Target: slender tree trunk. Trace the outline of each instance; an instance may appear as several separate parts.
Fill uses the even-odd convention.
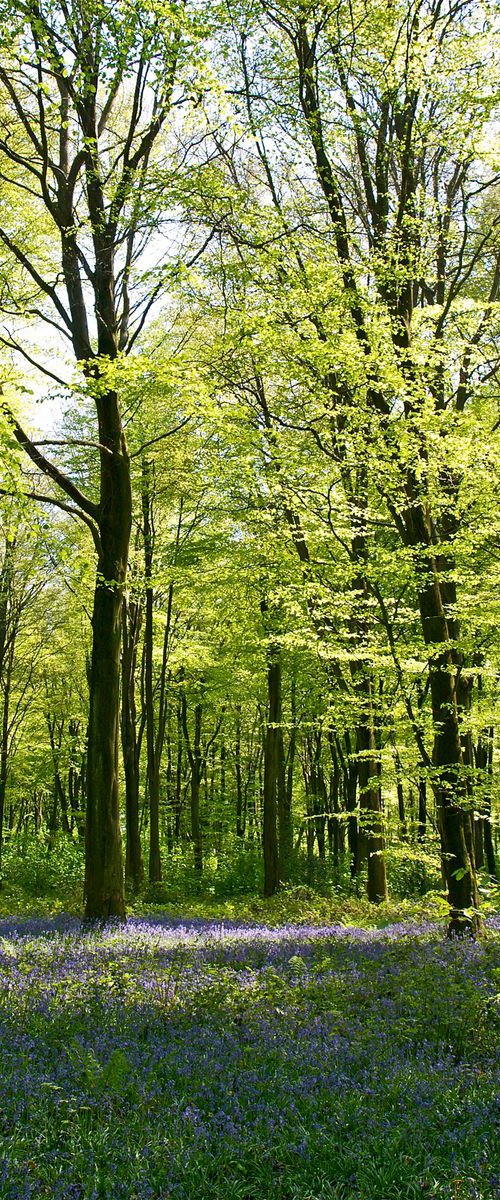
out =
[[[281,668],[278,656],[271,649],[268,656],[267,680],[268,684],[268,715],[266,725],[264,747],[263,818],[264,897],[270,897],[277,891],[279,884],[279,868],[277,822],[277,802],[278,780],[280,769],[278,731],[281,725]]]
[[[147,763],[147,780],[149,807],[149,882],[158,882],[162,878],[160,847],[159,812],[160,782],[156,750],[156,737],[153,674],[153,659],[154,639],[153,620],[154,594],[152,582],[152,573],[154,549],[153,498],[153,465],[147,458],[143,456],[142,467],[142,499],[145,575],[146,583],[144,648],[145,664],[144,686],[145,694]]]
[[[328,732],[328,740],[332,766],[330,774],[330,815],[328,823],[329,847],[330,853],[333,857],[335,867],[339,866],[344,849],[344,826],[342,822],[340,797],[341,791],[341,771],[333,732],[330,728]]]
[[[289,876],[291,849],[291,832],[290,812],[287,802],[287,792],[286,763],[282,725],[277,731],[277,810],[278,846],[278,871],[279,881],[283,882]]]
[[[203,845],[200,806],[200,786],[203,769],[203,760],[201,744],[203,706],[199,700],[196,704],[194,710],[194,733],[192,741],[190,736],[187,719],[187,705],[185,693],[183,691],[181,707],[182,724],[191,772],[190,788],[191,792],[191,834],[193,849],[194,868],[197,875],[201,876],[203,869]]]
[[[241,764],[241,706],[239,703],[236,707],[235,748],[235,766],[236,788],[236,834],[238,838],[243,838],[245,833],[244,810],[244,803]]]
[[[358,823],[356,814],[358,778],[358,763],[352,752],[350,733],[346,732],[344,736],[344,748],[338,735],[334,735],[336,748],[342,773],[345,811],[347,815],[347,836],[350,859],[350,869],[351,879],[356,876],[359,858],[358,851]]]
[[[477,765],[481,769],[485,785],[484,792],[484,802],[482,822],[483,832],[484,857],[488,873],[492,879],[498,878],[498,873],[492,835],[491,810],[491,791],[493,760],[494,728],[490,727],[481,734],[477,749]]]
[[[166,734],[166,754],[167,758],[166,773],[166,789],[167,811],[166,829],[167,837],[167,846],[169,853],[172,853],[174,842],[173,818],[175,807],[175,803],[173,791],[173,773],[172,750],[171,723],[171,708],[169,704],[167,713]]]
[[[227,753],[225,740],[222,735],[220,747],[220,790],[219,799],[221,811],[221,819],[223,814],[226,798],[226,761]],[[215,756],[214,758],[214,766],[215,764]]]
[[[122,608],[122,640],[123,644],[122,667],[122,696],[121,719],[122,749],[125,780],[126,824],[126,841],[125,874],[135,890],[139,890],[144,878],[144,868],[139,827],[139,755],[140,749],[138,735],[135,690],[135,677],[139,634],[141,622],[141,607],[135,600],[130,600]]]
[[[181,833],[182,791],[183,759],[183,740],[182,717],[182,710],[183,698],[179,697],[177,708],[177,737],[176,758],[175,781],[174,820],[174,836],[176,844],[180,843]]]
[[[293,851],[293,787],[297,737],[296,686],[296,678],[292,675],[291,686],[291,725],[286,762],[286,774],[283,809],[282,856],[282,866],[281,877],[285,883],[290,874]]]
[[[399,834],[403,841],[408,841],[408,832],[405,809],[405,805],[403,781],[403,773],[401,761],[396,747],[394,750],[394,760],[396,776],[396,781],[398,808]]]
[[[0,740],[0,872],[2,867],[6,791],[8,774],[10,703],[15,647],[19,620],[12,618],[12,588],[14,541],[7,537],[5,547],[4,559],[0,572],[0,698],[2,702]]]
[[[72,827],[76,825],[79,841],[84,844],[85,838],[85,761],[79,746],[79,733],[80,725],[77,720],[69,719],[69,732],[71,739],[71,759],[68,774],[68,792],[72,818]],[[77,758],[81,759],[77,766]]]
[[[358,759],[358,778],[360,813],[360,827],[358,841],[358,853],[367,850],[367,895],[370,902],[377,903],[387,900],[387,880],[386,876],[380,769],[380,756],[378,751],[375,723],[374,681],[370,664],[363,659],[354,657],[351,667],[354,691],[358,702],[359,716],[356,728],[356,747]],[[351,557],[356,570],[352,583],[354,610],[350,625],[356,644],[363,648],[368,642],[368,607],[371,595],[366,575],[369,558],[365,521],[367,504],[367,485],[366,470],[363,466],[359,473],[360,477],[358,494],[350,498],[351,522]]]
[[[417,834],[417,840],[421,842],[425,841],[427,824],[427,789],[426,780],[424,776],[420,774],[418,785],[418,811]]]
[[[316,838],[319,859],[323,864],[325,860],[325,829],[327,813],[326,802],[326,790],[321,761],[321,734],[316,730],[312,733],[307,735],[305,745],[305,756],[304,769],[306,788],[309,798],[309,807],[312,826],[312,839]]]
[[[53,814],[51,820],[51,831],[55,832],[57,828],[57,811],[59,806],[61,813],[61,825],[64,832],[70,837],[71,829],[68,817],[68,800],[61,776],[59,764],[64,725],[64,717],[60,722],[48,711],[46,717],[52,756],[54,779],[54,793]],[[56,745],[56,728],[58,737]]]
[[[201,741],[202,715],[202,703],[196,703],[194,714],[194,725],[193,758],[191,780],[191,831],[193,844],[194,864],[195,872],[201,876],[203,869],[203,849],[200,804],[200,785],[202,770]]]
[[[9,722],[10,700],[13,656],[11,647],[5,667],[2,682],[2,710],[0,756],[0,871],[2,866],[5,806],[8,772],[9,736]]]
[[[364,720],[358,726],[356,732],[356,744],[359,763],[358,770],[359,790],[363,838],[366,842],[368,875],[367,876],[367,894],[370,901],[377,903],[387,899],[387,886],[384,851],[384,839],[382,825],[379,767],[379,760],[374,733],[373,714],[372,681],[369,675],[365,675],[358,688],[359,694],[363,697],[364,709]]]

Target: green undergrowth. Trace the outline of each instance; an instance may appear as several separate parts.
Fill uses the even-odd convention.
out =
[[[336,923],[379,928],[402,921],[446,920],[447,907],[438,884],[430,888],[432,861],[428,850],[423,851],[417,872],[415,848],[408,848],[408,863],[404,874],[400,852],[388,903],[373,905],[366,900],[362,879],[355,886],[347,875],[338,882],[324,875],[319,877],[313,886],[295,882],[285,886],[272,898],[263,900],[257,872],[248,871],[243,891],[236,888],[232,874],[221,871],[218,887],[214,887],[217,871],[209,858],[203,882],[195,878],[190,862],[175,855],[165,865],[163,882],[156,884],[146,883],[139,893],[127,888],[127,912],[136,917],[159,914],[219,921],[240,921],[277,926],[291,922],[303,925],[327,925]],[[13,915],[47,917],[65,913],[76,916],[83,915],[83,847],[59,834],[50,844],[46,836],[13,841],[6,848],[0,886],[0,918]],[[487,915],[500,910],[500,890],[485,878],[481,885],[482,911]],[[408,883],[407,899],[401,896],[403,879]],[[425,894],[421,894],[420,887],[425,871],[427,880]]]
[[[374,906],[364,897],[351,897],[336,893],[326,896],[304,886],[285,888],[267,900],[257,896],[220,899],[204,896],[167,904],[147,902],[139,897],[130,896],[129,911],[139,917],[167,911],[176,917],[186,915],[196,918],[264,923],[272,927],[292,922],[301,925],[328,925],[337,923],[380,928],[396,922],[428,919],[438,920],[444,916],[443,898],[438,894],[428,894],[424,899],[389,902]]]

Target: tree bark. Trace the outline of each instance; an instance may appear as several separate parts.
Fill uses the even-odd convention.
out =
[[[429,678],[434,731],[433,768],[438,820],[442,843],[443,869],[450,907],[449,936],[461,935],[468,930],[475,932],[479,924],[477,912],[479,903],[474,857],[471,804],[465,775],[460,723],[460,697],[458,689],[458,670],[460,665],[455,649],[459,633],[456,621],[448,617],[443,587],[435,558],[429,553],[425,563],[428,572],[421,584],[419,602],[424,639],[431,652],[429,658]],[[453,602],[446,584],[446,604]]]
[[[190,786],[191,796],[190,812],[191,818],[191,832],[194,868],[197,875],[201,876],[203,871],[203,847],[200,806],[200,786],[203,769],[203,760],[201,744],[203,706],[199,700],[195,705],[194,712],[194,734],[191,742],[187,720],[187,705],[185,693],[183,691],[181,706],[182,723],[188,756],[191,772]]]
[[[159,763],[157,762],[153,673],[153,660],[154,638],[153,621],[154,593],[152,581],[152,575],[154,548],[153,497],[153,464],[143,456],[142,467],[142,505],[146,591],[145,600],[145,621],[144,644],[145,668],[144,684],[145,696],[147,764],[147,782],[149,809],[149,882],[158,882],[162,879],[160,846],[159,813],[160,789]]]
[[[12,621],[12,587],[14,542],[6,538],[4,559],[0,573],[0,694],[2,705],[0,739],[0,872],[2,867],[6,790],[8,775],[10,702],[15,648],[18,624],[16,617]]]
[[[492,835],[491,812],[491,789],[493,761],[494,727],[489,727],[481,733],[476,750],[476,764],[481,773],[485,785],[484,796],[484,803],[481,820],[484,857],[488,873],[492,879],[498,879],[498,873]]]
[[[2,867],[4,832],[5,802],[6,796],[8,773],[9,739],[9,716],[13,658],[13,653],[9,650],[2,679],[2,714],[0,740],[0,872]]]
[[[71,739],[71,759],[68,772],[68,793],[71,812],[72,829],[76,825],[80,843],[85,843],[85,777],[84,758],[78,748],[80,721],[70,718],[68,729]],[[78,765],[76,761],[78,752],[81,760]]]
[[[366,841],[367,859],[367,890],[368,898],[371,902],[378,903],[387,899],[387,887],[381,809],[379,761],[374,732],[373,711],[372,682],[370,675],[364,675],[357,689],[363,700],[364,718],[358,725],[356,731],[356,744],[358,759],[358,780],[361,815],[361,825],[360,832]]]
[[[118,771],[120,684],[121,613],[126,577],[131,526],[132,502],[129,458],[116,393],[110,392],[96,399],[98,413],[101,469],[99,513],[98,520],[101,550],[99,559],[92,618],[93,637],[90,670],[90,698],[87,791],[86,856],[85,889],[87,918],[125,918],[125,908],[119,802]]]
[[[140,740],[138,734],[135,689],[135,679],[139,634],[141,622],[141,608],[137,601],[129,600],[122,608],[122,695],[121,718],[122,751],[125,777],[126,837],[125,875],[137,892],[144,879],[144,867],[139,827],[139,774]]]
[[[263,818],[262,835],[264,870],[264,897],[270,897],[277,891],[279,884],[279,866],[277,824],[277,803],[278,781],[280,766],[278,733],[281,723],[281,669],[279,658],[270,650],[268,660],[267,676],[268,688],[268,713],[266,725],[264,745],[263,806]]]
[[[241,704],[236,705],[235,751],[236,802],[236,834],[238,838],[243,839],[245,832],[243,786],[242,781],[241,758]]]

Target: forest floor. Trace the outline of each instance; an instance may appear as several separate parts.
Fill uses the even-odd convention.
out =
[[[500,1196],[500,917],[490,918],[486,935],[480,942],[447,942],[439,923],[405,921],[371,929],[341,924],[276,924],[156,914],[130,919],[126,926],[84,927],[76,916],[5,918],[0,921],[0,1200],[34,1197],[68,1200],[412,1200],[497,1200]]]

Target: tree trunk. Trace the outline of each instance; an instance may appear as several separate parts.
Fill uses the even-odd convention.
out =
[[[153,620],[154,593],[152,582],[152,573],[154,549],[153,498],[153,465],[147,458],[143,456],[142,467],[142,504],[146,590],[145,605],[144,660],[145,669],[144,682],[146,725],[147,771],[147,782],[149,806],[149,882],[159,882],[162,876],[161,867],[159,820],[159,806],[160,790],[159,765],[157,760],[153,676],[153,653],[154,643]]]
[[[397,750],[395,746],[394,751],[394,761],[396,776],[396,783],[398,807],[399,834],[403,841],[408,841],[408,831],[406,819],[403,780],[403,775],[402,764]]]
[[[339,866],[341,856],[344,850],[344,825],[342,821],[340,797],[341,785],[341,773],[338,755],[333,731],[329,729],[328,738],[332,767],[330,773],[330,815],[328,821],[329,850],[333,858],[335,867]]]
[[[364,719],[358,726],[356,732],[356,741],[358,760],[358,773],[362,836],[366,843],[368,873],[367,878],[367,895],[371,902],[378,903],[387,899],[387,884],[384,851],[384,840],[382,824],[379,766],[379,758],[376,746],[373,718],[372,681],[369,675],[365,675],[358,685],[358,694],[363,697],[364,707]]]
[[[335,744],[342,772],[345,811],[347,815],[347,836],[350,859],[350,869],[351,879],[356,876],[358,864],[358,823],[356,814],[358,778],[358,764],[352,752],[350,733],[346,732],[344,736],[345,752],[338,735],[334,734]]]
[[[491,790],[493,763],[494,728],[489,726],[481,740],[482,758],[486,783],[483,822],[483,833],[484,851],[487,869],[491,878],[498,879],[498,872],[493,844],[491,816]]]
[[[226,756],[227,758],[226,744],[223,736],[221,739],[220,752],[220,786],[219,801],[221,813],[221,821],[223,815],[226,797]],[[215,743],[213,743],[214,749],[215,751]],[[215,755],[214,757],[214,766],[215,764]]]
[[[139,635],[141,620],[141,610],[137,601],[129,600],[128,604],[122,606],[122,642],[123,646],[122,669],[122,696],[121,719],[122,749],[125,780],[126,815],[126,841],[125,874],[135,890],[139,889],[144,879],[144,868],[139,827],[139,762],[140,748],[137,730],[137,721],[135,691],[135,676]]]
[[[193,747],[193,755],[191,775],[191,832],[193,844],[194,866],[195,872],[201,876],[203,869],[203,850],[200,805],[200,784],[203,764],[201,750],[202,705],[198,702],[195,706],[194,717],[195,725]]]
[[[68,792],[72,818],[72,828],[76,825],[79,841],[85,843],[85,759],[78,747],[80,723],[74,719],[70,719],[68,728],[71,739],[71,759],[68,771]],[[79,755],[80,761],[77,766],[77,755]]]
[[[263,811],[263,825],[264,897],[270,897],[277,891],[279,884],[279,869],[277,823],[277,803],[278,779],[280,770],[278,733],[281,723],[281,666],[277,655],[271,650],[268,657],[268,715],[266,725],[264,748]]]
[[[354,691],[358,703],[359,713],[356,729],[356,749],[358,760],[358,781],[360,812],[358,839],[358,858],[366,852],[367,860],[367,895],[370,902],[377,903],[387,900],[387,892],[380,770],[380,755],[378,751],[375,724],[374,684],[371,667],[364,657],[354,657],[350,666]],[[366,531],[367,485],[366,468],[360,469],[357,494],[350,498],[351,531],[351,558],[356,570],[351,587],[353,595],[353,614],[349,622],[355,645],[363,649],[368,642],[370,589],[366,574],[369,559],[368,542]]]
[[[427,814],[427,789],[425,777],[421,773],[418,783],[418,809],[417,840],[423,842],[426,836]]]
[[[174,818],[174,836],[176,844],[180,843],[181,831],[182,793],[183,759],[183,740],[182,717],[182,706],[183,702],[182,697],[179,697],[177,708],[177,737],[176,758],[175,781]]]
[[[2,704],[0,741],[0,872],[2,868],[6,790],[7,786],[9,745],[9,722],[11,690],[15,648],[18,626],[17,618],[12,619],[12,611],[11,607],[12,591],[14,541],[6,538],[4,559],[0,572],[0,695]]]
[[[99,421],[101,476],[99,515],[100,550],[92,618],[92,648],[90,668],[90,701],[87,780],[86,867],[85,877],[86,915],[88,919],[115,917],[125,919],[125,908],[118,782],[120,683],[121,613],[126,576],[131,524],[132,503],[129,459],[116,394],[108,393],[96,399]]]
[[[59,762],[65,721],[63,717],[59,723],[56,716],[47,711],[46,718],[52,755],[54,778],[54,794],[53,807],[50,825],[51,832],[55,832],[57,828],[57,811],[59,806],[61,813],[61,823],[63,831],[70,837],[71,829],[68,817],[68,800],[61,776]],[[58,736],[56,741],[56,730]]]
[[[281,862],[281,877],[284,882],[289,878],[293,851],[293,818],[292,814],[294,769],[297,739],[296,686],[296,678],[292,675],[291,686],[291,726],[286,763],[286,774],[284,798]]]
[[[200,786],[203,769],[203,760],[201,744],[203,706],[201,702],[196,703],[194,711],[194,736],[191,742],[187,720],[187,705],[185,691],[182,695],[181,710],[182,724],[191,772],[190,788],[191,792],[191,835],[193,847],[193,854],[194,868],[197,875],[201,876],[203,871],[203,847],[200,806]]]
[[[3,675],[2,682],[2,710],[0,756],[0,872],[2,868],[5,805],[8,771],[9,737],[9,721],[10,699],[13,658],[13,647],[11,647]]]
[[[429,678],[434,730],[433,761],[438,820],[442,843],[443,868],[450,908],[449,936],[460,935],[468,931],[476,932],[479,923],[477,913],[479,901],[474,861],[472,817],[465,775],[461,735],[457,673],[458,666],[455,647],[459,632],[454,621],[451,637],[441,582],[438,573],[436,561],[430,557],[426,565],[429,573],[426,582],[421,585],[419,602],[424,639],[432,652],[429,658]]]
[[[241,764],[241,706],[239,703],[236,707],[235,751],[236,800],[236,834],[238,838],[243,838],[245,833],[244,810],[244,803]]]

